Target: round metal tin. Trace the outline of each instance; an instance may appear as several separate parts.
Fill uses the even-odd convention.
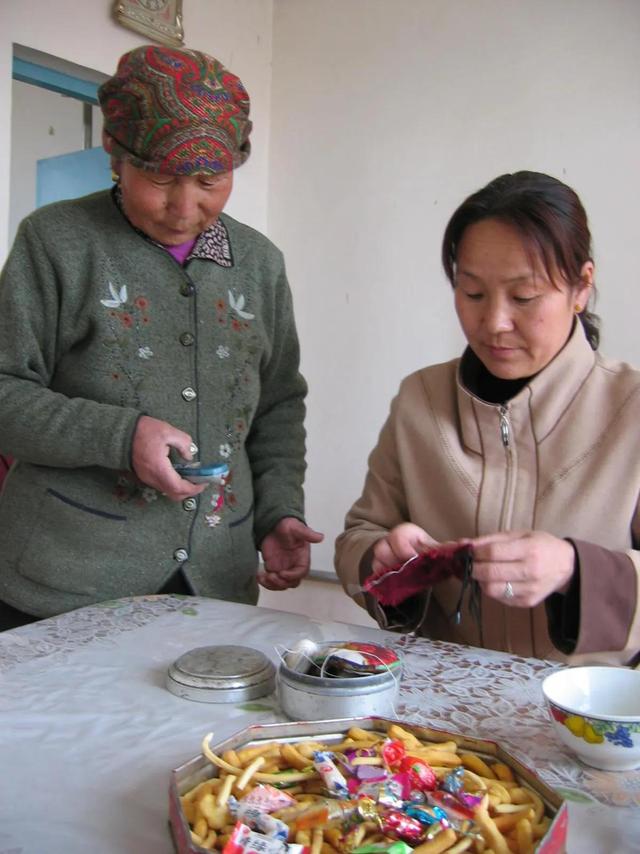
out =
[[[265,696],[273,691],[275,686],[275,669],[273,663],[259,650],[242,646],[228,645],[221,645],[195,648],[180,656],[169,668],[166,679],[166,688],[177,696],[195,701],[213,703],[224,703],[250,700]]]
[[[397,669],[388,669],[379,673],[348,678],[319,677],[295,671],[281,661],[277,674],[277,695],[282,710],[291,720],[315,720],[370,716],[395,716],[395,704],[398,696],[402,665],[402,660]],[[339,642],[320,644],[321,647],[339,646]]]

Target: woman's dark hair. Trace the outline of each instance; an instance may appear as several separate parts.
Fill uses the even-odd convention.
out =
[[[451,284],[455,286],[455,268],[458,249],[464,233],[469,226],[486,219],[494,219],[516,228],[529,248],[539,252],[550,280],[554,270],[560,271],[570,285],[578,284],[584,263],[592,260],[591,239],[586,212],[577,194],[568,186],[556,179],[543,173],[521,171],[516,173],[499,176],[483,188],[469,196],[452,215],[445,230],[442,247],[442,260],[445,272]],[[599,344],[599,318],[585,307],[579,317],[591,346],[595,351]]]

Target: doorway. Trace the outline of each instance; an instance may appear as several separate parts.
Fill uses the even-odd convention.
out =
[[[20,221],[35,208],[53,201],[80,196],[111,185],[109,158],[99,144],[102,124],[97,99],[97,88],[107,75],[22,46],[14,45],[12,80],[10,217],[9,222],[9,240],[11,246]]]

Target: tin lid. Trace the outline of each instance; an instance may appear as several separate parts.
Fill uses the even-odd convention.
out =
[[[243,646],[229,645],[221,645],[196,648],[185,653],[169,666],[165,685],[172,693],[184,698],[203,702],[220,703],[241,701],[259,698],[272,692],[275,687],[275,669],[273,663],[261,651]]]

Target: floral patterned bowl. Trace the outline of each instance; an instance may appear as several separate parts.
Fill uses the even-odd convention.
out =
[[[562,742],[586,764],[603,770],[628,770],[640,767],[640,671],[621,667],[583,666],[558,670],[544,680],[542,688],[556,733]]]

